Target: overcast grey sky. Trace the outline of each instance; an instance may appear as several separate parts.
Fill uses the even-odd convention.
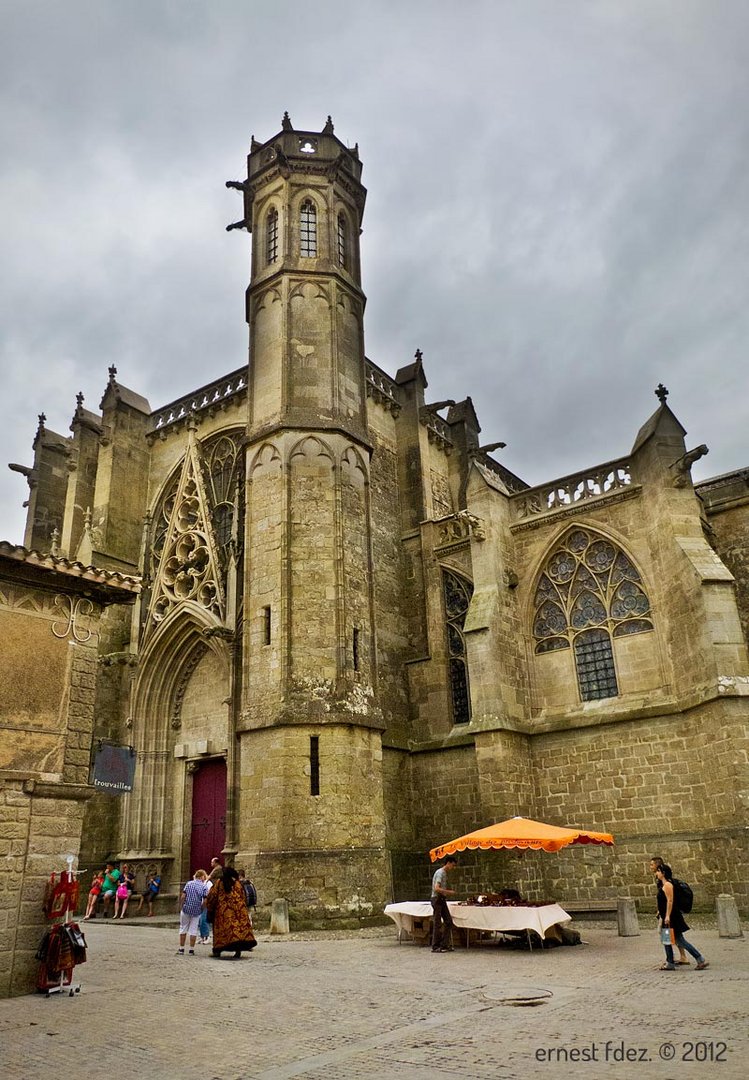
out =
[[[749,303],[749,4],[744,0],[318,0],[313,4],[296,0],[0,0],[0,190],[3,212],[0,305],[0,538],[22,541],[26,484],[4,462],[31,464],[37,413],[45,411],[48,427],[67,434],[79,389],[88,408],[97,409],[113,363],[121,381],[158,406],[246,362],[244,295],[249,269],[249,237],[224,227],[241,216],[239,195],[224,188],[225,179],[242,178],[251,134],[264,141],[277,132],[285,108],[299,129],[320,130],[329,112],[344,143],[359,143],[369,193],[362,240],[367,355],[391,374],[423,349],[431,399],[473,397],[485,442],[507,441],[501,460],[532,485],[628,453],[638,428],[658,405],[652,390],[662,380],[691,446],[706,441],[711,451],[693,470],[700,479],[749,464]]]

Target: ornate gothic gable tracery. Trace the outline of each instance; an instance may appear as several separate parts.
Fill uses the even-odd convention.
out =
[[[216,470],[209,473],[208,491],[204,481],[197,442],[191,432],[181,474],[176,489],[165,494],[157,511],[152,552],[157,564],[147,623],[147,634],[181,603],[193,602],[212,614],[220,623],[224,619],[226,607],[221,558],[215,536],[217,521],[223,541],[226,528],[225,516],[213,517],[217,508],[225,507],[226,488],[236,465],[236,459],[219,440],[215,457]],[[215,502],[217,495],[222,498],[220,503]]]
[[[201,473],[209,502],[213,527],[221,568],[225,572],[229,547],[235,532],[237,543],[241,543],[242,529],[242,516],[244,511],[242,458],[240,440],[241,432],[231,431],[214,436],[199,444],[202,461]],[[180,470],[162,492],[151,520],[149,562],[150,574],[155,577],[160,563],[183,470]]]

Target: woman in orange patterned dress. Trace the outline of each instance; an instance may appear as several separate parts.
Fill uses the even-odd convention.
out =
[[[251,951],[257,943],[252,930],[246,904],[244,890],[239,880],[238,872],[232,867],[225,867],[221,878],[215,882],[207,898],[208,916],[213,925],[213,935],[212,950],[213,956],[219,957],[223,951],[232,951],[234,959],[240,959],[242,951]]]

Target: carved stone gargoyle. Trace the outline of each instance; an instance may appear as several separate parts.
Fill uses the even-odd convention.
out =
[[[708,454],[709,450],[706,444],[702,444],[697,447],[689,451],[671,465],[676,474],[673,481],[673,487],[680,488],[685,487],[690,476],[691,466],[698,460]]]

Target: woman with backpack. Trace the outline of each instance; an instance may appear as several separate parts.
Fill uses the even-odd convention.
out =
[[[709,967],[708,963],[696,947],[686,940],[684,933],[689,928],[679,907],[670,866],[664,864],[656,868],[655,874],[661,886],[657,894],[659,921],[666,957],[666,961],[659,970],[668,971],[677,970],[674,960],[673,945],[686,950],[697,961],[696,970],[703,970]]]
[[[240,883],[244,891],[246,905],[249,913],[253,909],[257,909],[257,892],[252,881],[246,877],[245,869],[239,869],[238,872]],[[252,926],[252,916],[250,913],[250,922]]]
[[[652,856],[649,865],[650,872],[655,876],[656,871],[660,866],[664,865],[664,859],[659,856]],[[683,947],[679,947],[679,957],[678,964],[689,965],[686,953]],[[662,890],[662,886],[660,880],[655,879],[659,894]],[[659,931],[660,929],[660,921],[659,923]]]

